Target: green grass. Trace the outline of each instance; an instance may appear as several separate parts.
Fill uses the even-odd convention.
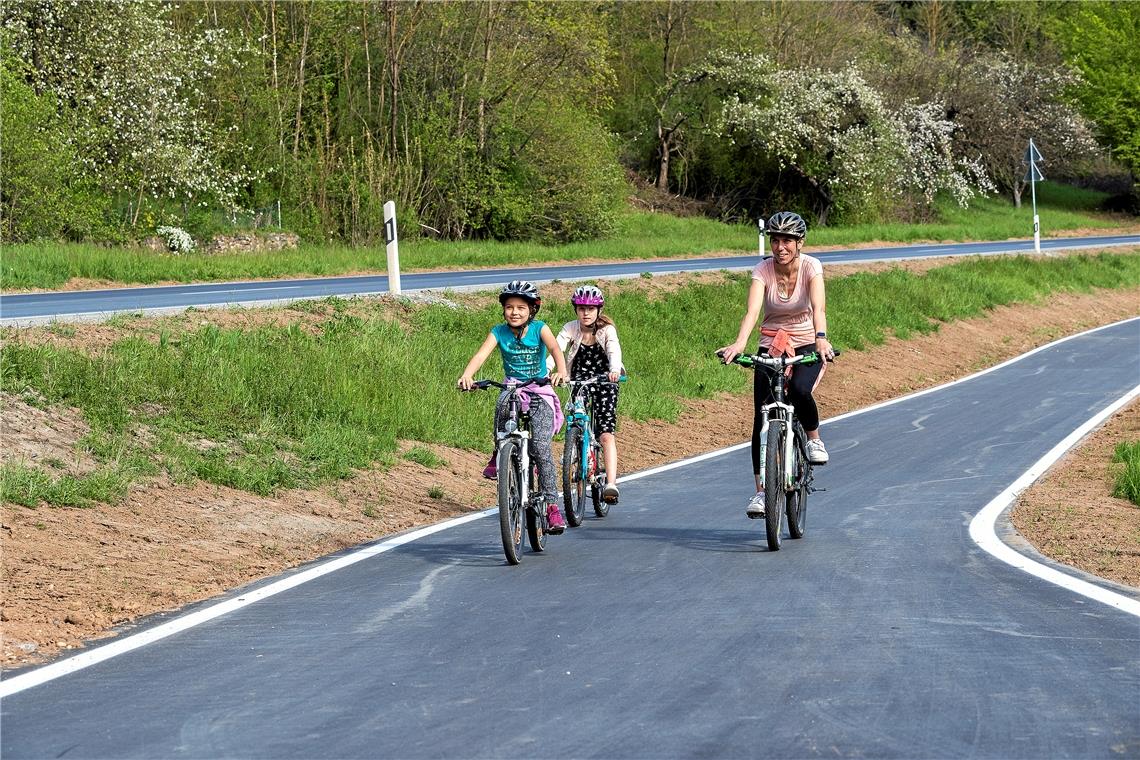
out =
[[[398,440],[490,450],[489,423],[495,397],[492,393],[458,393],[454,386],[458,374],[501,313],[497,303],[475,310],[437,305],[411,307],[400,322],[384,317],[373,302],[320,308],[328,318],[319,334],[295,325],[240,331],[204,326],[156,342],[128,336],[98,355],[7,341],[0,365],[0,387],[7,392],[79,408],[94,432],[84,445],[98,461],[129,481],[161,468],[180,481],[203,480],[263,494],[347,478],[355,469],[395,462]],[[1000,304],[1033,301],[1051,293],[1140,284],[1140,255],[1105,254],[1040,260],[1018,257],[985,258],[941,267],[921,275],[895,270],[830,279],[828,285],[830,331],[838,348],[857,349],[880,342],[893,333],[903,336],[936,330],[940,323],[974,316]],[[620,412],[631,419],[676,419],[686,399],[748,391],[751,379],[746,371],[722,367],[711,354],[736,334],[748,286],[748,276],[735,274],[718,283],[690,284],[670,293],[651,296],[637,289],[637,279],[610,284],[607,310],[619,327],[631,380],[621,391]],[[13,472],[4,498],[19,502],[73,503],[27,473]],[[543,313],[556,326],[571,316],[567,307],[552,304]],[[403,455],[431,467],[438,457],[420,446]],[[480,376],[500,376],[499,359],[493,355]],[[149,429],[150,436],[133,435],[140,426]]]
[[[425,447],[421,446],[415,446],[404,453],[403,458],[407,460],[415,462],[430,469],[434,469],[445,465],[446,461],[441,458]]]
[[[305,245],[293,251],[220,255],[197,253],[181,256],[129,248],[113,248],[79,244],[39,243],[7,246],[0,264],[0,282],[5,289],[60,287],[73,277],[123,283],[219,281],[294,276],[329,276],[355,272],[384,272],[388,266],[384,247],[353,248],[333,245]],[[631,212],[623,218],[618,233],[608,239],[561,245],[543,245],[525,242],[405,240],[400,244],[402,270],[408,272],[450,267],[475,268],[559,261],[632,260],[690,256],[716,252],[752,252],[758,244],[753,225],[727,225],[709,219]],[[967,211],[945,201],[938,206],[938,222],[919,224],[871,224],[811,229],[809,245],[848,245],[877,241],[903,243],[931,240],[968,241],[1032,237],[1032,212],[1027,201],[1020,210],[1003,198],[978,199]],[[1058,231],[1082,228],[1113,229],[1121,222],[1093,212],[1102,194],[1043,182],[1037,194],[1044,237]]]
[[[1120,442],[1115,449],[1112,462],[1123,465],[1117,471],[1114,485],[1113,496],[1127,499],[1135,505],[1140,507],[1140,440]]]
[[[98,502],[112,503],[121,500],[126,494],[129,478],[124,472],[113,468],[101,468],[88,475],[80,476],[66,475],[55,477],[40,469],[21,464],[7,464],[0,468],[0,501],[17,504],[33,508],[42,502],[59,506],[86,507]]]

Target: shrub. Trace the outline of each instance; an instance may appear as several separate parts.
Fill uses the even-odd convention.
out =
[[[195,248],[195,242],[192,236],[181,228],[168,226],[158,226],[156,232],[164,241],[169,250],[176,253],[183,254],[192,252]]]

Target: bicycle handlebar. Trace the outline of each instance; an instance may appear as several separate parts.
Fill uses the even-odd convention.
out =
[[[608,374],[601,373],[584,380],[569,380],[568,383],[571,387],[595,384],[606,384],[615,385],[618,383],[623,383],[628,380],[628,376],[624,374],[620,375],[617,382],[610,381]]]
[[[781,356],[773,357],[762,354],[740,354],[733,358],[733,362],[742,366],[753,368],[757,365],[778,369],[797,364],[813,364],[819,362],[821,357],[817,351],[792,357]],[[836,348],[833,352],[836,358],[842,353]],[[719,351],[716,355],[720,357]]]
[[[502,383],[489,379],[477,380],[472,385],[472,389],[485,390],[489,387],[497,387],[504,390],[508,390],[512,388],[521,388],[529,385],[534,386],[542,386],[549,385],[552,380],[548,377],[540,377],[542,378],[519,379],[512,382]]]

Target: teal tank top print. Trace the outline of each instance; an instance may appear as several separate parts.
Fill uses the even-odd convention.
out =
[[[491,331],[497,340],[501,354],[505,376],[523,379],[543,377],[547,376],[547,349],[541,338],[541,332],[545,322],[535,320],[530,322],[521,340],[517,337],[512,329],[505,323],[497,324]]]

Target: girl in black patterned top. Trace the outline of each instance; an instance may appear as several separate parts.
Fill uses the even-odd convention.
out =
[[[604,300],[602,292],[591,284],[576,288],[571,300],[579,319],[566,323],[557,337],[559,345],[565,353],[572,380],[588,379],[600,374],[608,375],[609,381],[616,383],[624,371],[621,349],[613,321],[601,313]],[[618,385],[598,384],[589,386],[593,404],[593,424],[599,433],[603,451],[607,482],[602,491],[602,498],[609,503],[617,503],[619,491],[616,485],[617,471],[617,451],[615,434]]]

